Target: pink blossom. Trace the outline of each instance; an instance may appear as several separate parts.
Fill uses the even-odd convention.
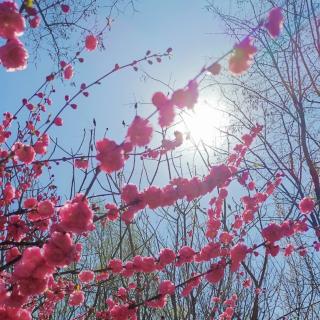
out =
[[[47,152],[47,148],[49,144],[49,136],[46,134],[42,136],[36,142],[33,146],[36,153],[42,155],[46,153]]]
[[[175,290],[175,285],[169,280],[165,280],[160,283],[159,288],[158,290],[159,294],[164,295],[168,294],[170,295],[174,294]]]
[[[298,220],[300,221],[295,221],[294,227],[294,231],[297,232],[306,232],[308,229],[308,227],[305,221],[302,221]]]
[[[171,101],[161,92],[157,92],[153,95],[152,100],[152,102],[156,107],[159,113],[159,116],[158,121],[160,126],[162,127],[166,127],[172,124],[175,116],[174,107]]]
[[[152,103],[157,107],[155,108],[159,109],[165,105],[168,101],[169,99],[161,92],[155,92],[152,98]]]
[[[21,254],[18,248],[16,247],[14,247],[12,248],[7,251],[6,252],[6,261],[7,263],[11,261],[17,257],[21,255]]]
[[[78,234],[92,230],[93,224],[93,212],[89,206],[88,200],[81,194],[78,194],[72,201],[68,201],[59,211],[61,221],[59,225],[60,228],[67,232],[72,232]]]
[[[248,251],[248,250],[247,246],[243,243],[239,243],[237,244],[231,248],[230,252],[231,262],[231,271],[235,272],[240,266],[241,263],[245,258]]]
[[[132,184],[126,184],[122,189],[121,195],[121,199],[126,203],[129,204],[133,204],[138,201],[141,196],[136,185]]]
[[[98,42],[96,37],[93,35],[87,35],[85,41],[85,46],[88,51],[92,51],[96,49],[97,45]]]
[[[279,245],[275,245],[274,243],[271,243],[266,246],[266,253],[269,254],[274,257],[277,256],[280,250],[280,249]]]
[[[4,305],[0,307],[0,319],[7,320],[32,320],[31,314],[28,310],[17,307],[9,307]]]
[[[252,142],[254,137],[250,134],[244,134],[242,137],[242,139],[244,143],[246,146],[250,146]]]
[[[285,221],[281,224],[282,234],[283,236],[288,237],[292,236],[295,232],[294,227],[294,222],[291,220],[287,220]]]
[[[207,225],[206,236],[212,239],[216,237],[220,228],[221,224],[220,220],[210,217],[207,222]]]
[[[197,101],[198,97],[198,86],[196,82],[197,81],[190,81],[186,89],[179,89],[174,92],[171,99],[173,104],[180,108],[180,109],[186,107],[189,109],[193,109],[193,108]]]
[[[159,298],[152,300],[146,302],[146,305],[151,308],[162,309],[166,306],[167,300],[167,296],[165,295],[161,295]]]
[[[125,264],[125,265],[122,271],[121,270],[121,275],[128,278],[128,277],[132,277],[136,271],[136,269],[135,264],[131,261],[127,261]]]
[[[15,2],[7,1],[3,1],[5,2],[0,3],[0,37],[8,39],[13,39],[17,37],[22,35],[25,28],[25,21],[23,17],[19,12],[17,6]]]
[[[228,182],[231,176],[231,172],[228,166],[227,166],[223,164],[222,165],[212,166],[209,175],[205,177],[204,182],[206,189],[207,192],[211,192],[214,188],[219,187],[224,187]]]
[[[70,7],[69,6],[65,4],[61,4],[61,9],[64,13],[68,13],[70,9]]]
[[[157,268],[156,262],[154,258],[152,257],[143,257],[142,262],[138,267],[140,268],[142,272],[149,273],[150,273],[156,270]]]
[[[106,272],[102,272],[96,275],[96,281],[98,282],[107,280],[109,278],[109,274]]]
[[[64,79],[69,80],[72,78],[74,73],[72,65],[68,64],[64,69],[63,73]]]
[[[176,257],[176,256],[173,250],[169,248],[162,248],[159,255],[159,265],[163,268],[167,265],[174,262]]]
[[[291,255],[292,254],[294,250],[294,246],[292,244],[288,244],[285,249],[284,255],[286,256],[286,257]]]
[[[213,75],[218,75],[220,73],[221,69],[221,65],[218,63],[214,63],[208,67],[207,70],[209,72]]]
[[[243,214],[243,220],[245,223],[249,223],[253,221],[254,219],[254,212],[251,210],[246,210]]]
[[[300,256],[304,257],[307,253],[308,252],[307,248],[301,247],[303,248],[300,248],[298,252]]]
[[[252,191],[253,190],[255,189],[255,183],[252,181],[251,180],[248,184],[248,189]]]
[[[203,189],[202,182],[198,177],[195,177],[190,180],[184,178],[180,178],[172,180],[171,183],[172,185],[176,186],[176,189],[178,193],[179,198],[181,199],[185,197],[188,201],[192,201],[194,199],[198,197],[203,193]]]
[[[265,24],[265,26],[271,37],[275,38],[275,37],[279,36],[280,33],[283,25],[283,17],[281,8],[277,7],[275,8],[273,8],[269,13],[268,19],[267,20]]]
[[[189,280],[184,288],[181,293],[182,296],[184,297],[188,296],[191,292],[193,288],[198,287],[201,282],[201,277],[196,274],[192,274],[193,279]]]
[[[84,293],[81,291],[74,291],[70,296],[68,304],[71,306],[78,306],[83,304],[85,297],[84,298]]]
[[[125,299],[126,298],[128,294],[127,290],[123,287],[119,287],[121,288],[118,288],[117,294],[119,298],[120,297],[121,299]]]
[[[36,15],[38,16],[36,16],[31,19],[30,19],[29,23],[31,28],[38,28],[41,22],[41,20],[40,16]]]
[[[272,243],[273,243],[279,240],[283,237],[283,230],[280,225],[279,225],[275,223],[272,223],[262,230],[262,236],[268,241]]]
[[[37,199],[33,198],[28,198],[26,199],[25,199],[23,203],[23,207],[26,208],[30,209],[35,207],[36,206],[38,202]]]
[[[156,260],[152,257],[143,257],[139,255],[136,255],[132,260],[133,264],[132,268],[134,268],[134,272],[139,272],[150,273],[157,270],[158,265],[157,264]]]
[[[209,243],[201,249],[200,253],[198,253],[195,257],[195,261],[198,262],[209,261],[212,259],[219,257],[221,254],[221,245],[218,243],[211,242]]]
[[[216,283],[220,281],[224,276],[224,272],[225,268],[224,263],[218,262],[220,263],[215,263],[211,265],[210,272],[205,275],[206,280],[211,283]]]
[[[179,251],[178,256],[178,261],[176,262],[176,266],[178,266],[178,267],[186,263],[192,262],[194,259],[195,252],[191,247],[187,246],[183,246]]]
[[[14,147],[16,156],[19,160],[20,161],[26,164],[30,164],[34,160],[35,156],[35,152],[33,147],[31,146],[25,145],[20,143],[16,143]]]
[[[28,228],[23,220],[21,220],[20,216],[16,215],[12,215],[9,219],[7,228],[8,236],[9,239],[13,239],[16,241],[20,241],[24,236],[24,235],[28,230]]]
[[[141,147],[147,145],[151,140],[153,130],[148,120],[142,118],[138,116],[136,116],[128,129],[127,133],[127,137],[132,144]]]
[[[62,126],[63,125],[63,121],[61,117],[56,117],[54,120],[54,124],[57,126]]]
[[[120,259],[113,259],[109,261],[108,268],[114,273],[120,273],[122,270],[123,269],[122,262]]]
[[[121,305],[115,304],[110,310],[111,319],[114,320],[132,320],[136,319],[136,309],[134,308],[129,308],[129,305],[127,304]]]
[[[84,159],[75,159],[75,167],[78,168],[82,169],[84,170],[88,168],[88,160]]]
[[[232,317],[234,313],[234,308],[230,307],[229,307],[224,311],[225,315],[226,313],[227,319],[232,319]]]
[[[42,254],[40,248],[36,247],[31,247],[26,249],[23,253],[22,257],[16,264],[13,273],[13,277],[15,280],[22,295],[27,295],[25,296],[41,294],[47,287],[48,277],[53,271],[52,267],[48,266],[45,259]]]
[[[106,172],[109,173],[120,170],[124,165],[124,156],[123,149],[113,141],[106,138],[103,139],[96,142],[96,148],[98,152],[96,156],[96,160],[100,161],[100,166],[101,170]]]
[[[262,289],[260,288],[256,288],[255,290],[255,294],[258,295],[262,292]]]
[[[243,220],[241,218],[237,217],[234,222],[232,226],[234,229],[239,229],[241,228],[243,224]]]
[[[56,267],[63,267],[69,265],[73,262],[77,262],[80,258],[81,248],[81,244],[73,244],[72,239],[69,233],[63,233],[55,231],[51,235],[50,239],[43,247],[43,255],[48,265]]]
[[[37,210],[40,217],[44,219],[46,218],[50,218],[54,213],[54,205],[50,200],[46,200],[38,203],[38,205]]]
[[[162,206],[169,206],[175,203],[178,199],[178,194],[176,188],[175,188],[171,185],[166,185],[162,190]]]
[[[162,204],[163,190],[155,186],[151,186],[145,190],[143,194],[143,196],[144,200],[149,207],[150,209],[154,209],[160,207]]]
[[[299,204],[299,208],[302,214],[308,214],[312,212],[314,208],[315,204],[314,200],[312,198],[308,197],[304,197],[300,202]]]
[[[222,232],[219,237],[219,239],[222,243],[227,244],[231,243],[232,239],[233,241],[233,237],[230,233],[226,232]]]
[[[138,190],[136,185],[130,184],[128,184],[123,187],[121,194],[121,198],[128,206],[128,207],[124,212],[121,217],[122,220],[127,224],[131,223],[134,218],[136,213],[140,210],[144,208],[146,204],[145,204],[143,196],[140,194]]]
[[[246,71],[250,66],[252,62],[253,57],[257,51],[256,47],[253,46],[252,42],[253,42],[252,38],[248,37],[246,37],[246,38],[236,45],[234,51],[229,60],[229,68],[232,73],[236,74],[240,74]]]
[[[161,127],[167,127],[173,124],[173,123],[175,116],[175,112],[173,104],[169,101],[168,102],[159,109],[158,108],[159,115],[158,122]]]
[[[23,44],[17,39],[9,39],[4,46],[0,47],[0,60],[5,68],[8,70],[6,71],[12,71],[21,70],[25,69],[27,65],[28,53]]]
[[[84,270],[80,272],[78,276],[79,280],[84,283],[88,283],[93,281],[94,279],[94,272],[90,270]]]
[[[14,187],[8,182],[9,183],[6,183],[5,187],[2,192],[3,194],[3,199],[6,204],[8,204],[14,199],[16,191]]]
[[[251,279],[249,278],[248,278],[244,280],[242,284],[244,288],[247,288],[251,287],[252,283]]]
[[[114,204],[106,204],[105,207],[108,211],[107,212],[107,217],[110,221],[114,221],[118,219],[119,215],[119,211],[116,205]]]

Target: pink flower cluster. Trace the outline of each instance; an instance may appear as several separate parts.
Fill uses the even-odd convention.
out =
[[[228,185],[232,177],[253,140],[263,128],[257,124],[247,136],[251,138],[244,139],[244,143],[236,145],[233,152],[228,159],[228,165],[223,165],[212,166],[209,174],[202,179],[195,177],[191,179],[181,178],[174,179],[167,185],[162,188],[151,186],[140,193],[135,185],[128,185],[124,186],[121,193],[121,197],[125,205],[125,208],[120,218],[128,224],[132,222],[137,212],[142,210],[147,207],[154,209],[174,204],[177,200],[185,198],[189,201],[211,192],[217,187],[222,188]],[[96,157],[100,162],[100,166],[101,170],[109,173],[121,169],[124,165],[125,158],[124,153],[124,144],[118,146],[115,142],[105,138],[97,142],[96,146],[98,153]],[[148,123],[140,118],[135,118],[128,131],[127,139],[132,140],[136,143],[141,140],[141,134],[136,132],[147,132],[151,133]],[[215,214],[219,217],[223,200],[226,196],[226,190],[222,189],[216,202],[216,209],[220,211]],[[215,222],[210,219],[207,226],[212,229],[207,231],[207,235],[214,237],[216,232],[210,226],[214,227]]]
[[[110,173],[122,169],[125,163],[125,160],[129,158],[129,154],[133,149],[135,147],[142,147],[148,145],[152,139],[153,129],[148,119],[145,119],[139,116],[136,116],[128,128],[125,141],[123,143],[119,144],[109,139],[105,138],[96,142],[96,147],[97,153],[96,158],[100,163],[100,169],[105,172]],[[146,149],[146,150],[142,155],[142,157],[148,157],[155,158],[158,156],[176,148],[182,144],[183,140],[181,132],[174,132],[175,138],[174,140],[163,140],[161,148],[157,150]]]
[[[199,286],[201,282],[201,276],[200,278],[199,274],[192,273],[191,275],[192,277],[187,283],[183,289],[181,293],[182,296],[185,297],[189,295],[193,289]]]
[[[19,142],[16,142],[14,146],[14,151],[19,161],[20,161],[26,164],[30,164],[34,160],[35,156],[35,151],[33,147],[31,146],[25,145]]]
[[[113,141],[106,138],[102,140],[97,141],[96,146],[97,152],[96,159],[101,162],[100,163],[100,167],[102,171],[109,173],[120,170],[124,165],[124,151],[122,147],[123,146],[118,145]]]
[[[313,210],[315,206],[315,203],[313,199],[309,197],[305,197],[300,201],[299,206],[299,208],[302,214],[310,214]]]
[[[53,268],[47,264],[44,256],[39,247],[32,247],[25,250],[22,257],[19,262],[15,266],[14,271],[12,275],[15,281],[15,284],[20,295],[25,296],[38,295],[46,290],[49,278],[53,271]]]
[[[131,142],[133,146],[139,146],[141,147],[147,145],[151,141],[152,135],[153,130],[148,120],[142,118],[138,116],[136,116],[128,129],[127,134],[127,139]]]
[[[4,306],[1,306],[0,309],[0,319],[11,320],[30,320],[32,319],[31,314],[28,310],[20,308]]]
[[[73,200],[66,203],[59,211],[61,222],[57,226],[57,228],[62,230],[65,232],[69,232],[77,234],[81,234],[85,232],[92,231],[94,227],[93,224],[93,212],[89,205],[88,200],[82,194],[78,194]]]
[[[248,70],[248,69],[252,63],[254,55],[255,55],[257,51],[256,47],[251,43],[253,43],[253,39],[252,38],[248,36],[238,44],[235,47],[234,51],[229,60],[229,69],[232,73],[237,74],[241,74]]]
[[[107,299],[106,302],[108,306],[108,310],[107,311],[97,312],[96,315],[97,319],[101,319],[108,320],[106,319],[119,320],[137,320],[137,314],[136,316],[137,308],[134,308],[130,307],[129,303],[122,303],[124,304],[117,303],[113,300],[111,299]]]
[[[73,262],[79,261],[82,247],[80,244],[73,244],[71,235],[68,233],[64,233],[55,231],[51,235],[49,241],[45,244],[43,248],[44,256],[48,265],[56,267],[62,267],[70,265]]]
[[[17,38],[23,34],[25,27],[25,21],[21,13],[19,13],[18,8],[15,2],[9,1],[5,1],[0,4],[0,38],[4,38],[7,42],[2,46],[0,48],[0,61],[7,71],[11,71],[22,70],[26,68],[27,65],[28,53],[21,41]]]
[[[81,244],[74,244],[72,240],[72,234],[69,232],[81,233],[91,228],[92,224],[92,212],[88,207],[88,202],[82,195],[78,195],[77,197],[60,209],[60,222],[52,225],[52,230],[49,238],[44,244],[42,248],[35,246],[25,249],[21,255],[17,247],[13,247],[6,256],[8,263],[14,259],[18,259],[14,266],[10,282],[13,290],[7,291],[4,287],[3,296],[0,282],[0,314],[4,314],[10,310],[13,319],[27,319],[29,314],[24,309],[20,309],[30,297],[42,294],[50,287],[54,285],[53,279],[52,275],[56,268],[70,265],[71,263],[79,261],[82,247]],[[24,207],[31,211],[36,217],[38,215],[43,218],[51,218],[54,212],[54,208],[53,204],[50,200],[38,201],[34,198],[29,198],[24,201]],[[11,216],[11,230],[8,226],[8,237],[10,240],[10,235],[18,242],[22,236],[27,231],[23,229],[26,223],[18,216]],[[74,291],[71,295],[69,301],[69,305],[79,305],[83,303],[84,299],[84,295],[79,291]],[[83,283],[90,282],[94,279],[94,275],[92,271],[87,270],[79,274],[79,278]],[[63,294],[56,297],[59,300],[63,298]]]
[[[273,8],[269,13],[267,21],[265,23],[265,27],[269,33],[272,38],[278,37],[280,34],[283,24],[283,17],[281,8],[277,7],[275,8]]]
[[[179,131],[175,131],[174,133],[175,139],[171,140],[167,139],[163,139],[162,144],[160,148],[154,149],[147,148],[145,152],[142,154],[142,158],[150,158],[154,159],[161,155],[166,154],[168,151],[172,151],[183,144],[183,134]]]
[[[174,91],[170,99],[161,92],[156,92],[152,98],[152,102],[157,109],[159,114],[158,122],[161,127],[166,127],[170,126],[173,122],[175,117],[175,112],[174,107],[181,109],[185,108],[192,109],[196,103],[198,98],[198,84],[194,81],[190,81],[186,88]]]
[[[248,247],[243,243],[239,243],[232,247],[230,251],[231,263],[231,271],[235,272],[236,271],[239,269],[241,263],[245,258],[248,252]]]
[[[238,75],[243,73],[248,70],[251,64],[252,64],[253,58],[257,51],[257,48],[253,44],[253,38],[249,36],[248,36],[240,42],[241,43],[236,44],[233,52],[229,60],[229,70],[233,73]],[[283,17],[281,8],[273,8],[269,13],[268,17],[266,21],[263,25],[266,29],[272,38],[279,36],[283,25]],[[263,26],[261,24],[259,27]]]
[[[270,223],[268,226],[263,229],[262,230],[262,235],[265,239],[267,241],[272,244],[273,244],[278,241],[285,237],[290,237],[296,233],[300,232],[304,232],[308,230],[308,228],[305,222],[306,221],[299,221],[301,220],[294,221],[290,220],[286,220],[281,224],[274,223]]]
[[[235,309],[238,298],[239,297],[235,294],[234,293],[231,297],[231,298],[225,300],[223,304],[225,306],[225,310],[219,315],[219,320],[229,320],[233,319],[234,313],[235,312],[234,309]],[[219,297],[215,297],[211,300],[216,303],[221,303],[221,299]],[[216,308],[214,308],[214,311],[216,311]]]
[[[70,296],[69,301],[69,305],[72,306],[77,306],[82,305],[85,299],[84,294],[82,291],[74,291]]]
[[[65,62],[66,61],[62,61],[61,60],[60,65],[63,71],[63,76],[65,80],[69,80],[73,77],[74,73],[74,71],[72,65]],[[56,125],[60,125],[58,124],[56,123]]]
[[[79,280],[84,283],[89,283],[93,281],[94,279],[94,272],[93,272],[89,270],[84,270],[80,272],[78,276]]]
[[[85,46],[88,51],[94,51],[96,48],[98,43],[97,38],[93,35],[87,35],[85,41]]]
[[[185,178],[180,178],[172,180],[169,184],[162,188],[151,186],[140,193],[135,185],[126,185],[122,190],[122,199],[127,207],[121,217],[121,219],[127,223],[131,223],[136,213],[148,206],[151,209],[155,209],[160,207],[169,206],[175,203],[177,200],[185,198],[190,201],[202,195],[209,193],[217,187],[222,187],[230,182],[230,178],[232,177],[232,168],[225,165],[212,166],[209,174],[204,179],[194,178],[189,180]]]

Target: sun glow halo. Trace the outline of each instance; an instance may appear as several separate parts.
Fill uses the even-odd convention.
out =
[[[180,115],[182,120],[177,129],[185,133],[190,136],[190,141],[197,144],[202,141],[207,144],[215,146],[219,146],[223,141],[223,131],[228,124],[228,119],[225,113],[219,108],[214,106],[206,100],[197,103],[193,111],[189,111]]]

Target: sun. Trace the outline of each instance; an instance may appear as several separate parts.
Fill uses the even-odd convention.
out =
[[[228,118],[226,112],[221,104],[216,101],[216,99],[208,98],[198,101],[193,110],[190,110],[182,113],[179,115],[181,120],[178,125],[177,130],[181,131],[186,134],[191,143],[195,143],[198,144],[202,142],[206,144],[218,147],[222,144],[225,136],[224,132],[228,124]]]

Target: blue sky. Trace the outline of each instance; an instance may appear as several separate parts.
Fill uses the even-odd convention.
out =
[[[127,11],[124,15],[117,16],[110,33],[105,34],[104,43],[107,49],[101,52],[85,53],[84,57],[87,63],[77,65],[74,80],[78,86],[82,82],[89,82],[113,67],[115,63],[124,64],[142,56],[149,49],[153,52],[164,52],[167,47],[173,47],[173,56],[171,60],[164,59],[163,63],[150,66],[145,64],[143,68],[154,77],[170,84],[175,87],[184,86],[187,82],[201,67],[210,57],[217,57],[230,48],[230,43],[222,36],[208,34],[222,29],[204,8],[206,1],[183,1],[179,0],[171,1],[152,1],[139,1],[136,6],[138,12]],[[91,96],[78,111],[76,116],[81,127],[86,127],[91,117],[103,118],[112,112],[112,116],[127,114],[130,109],[126,105],[138,101],[149,101],[152,94],[155,90],[164,89],[159,83],[141,80],[141,74],[126,70],[110,78],[97,88],[92,91]],[[42,82],[45,77],[55,67],[44,52],[37,62],[37,69],[31,63],[26,70],[21,72],[7,73],[1,67],[0,74],[1,91],[5,93],[1,106],[1,111],[9,110],[14,111],[18,107],[22,97],[29,96]],[[54,108],[58,109],[60,100],[66,92],[70,94],[75,91],[66,81],[54,98],[55,103]],[[75,115],[72,111],[64,115],[65,121],[68,125],[69,114],[73,121]],[[112,120],[111,125],[116,123]]]
[[[136,5],[137,12],[128,11],[116,18],[111,30],[104,35],[104,44],[107,50],[84,53],[85,63],[76,65],[74,79],[76,87],[72,87],[68,81],[62,83],[57,80],[56,85],[57,92],[52,96],[53,104],[48,111],[55,114],[63,103],[64,94],[73,95],[82,82],[89,83],[113,68],[117,62],[121,65],[144,56],[147,50],[154,52],[164,52],[169,47],[173,48],[172,60],[164,59],[162,63],[153,65],[143,64],[141,69],[147,72],[153,77],[171,85],[174,89],[184,86],[201,68],[206,62],[218,57],[230,49],[234,41],[218,34],[224,29],[205,8],[206,1],[167,0],[163,1],[138,1]],[[134,103],[138,102],[149,103],[154,92],[161,90],[167,90],[165,86],[158,82],[145,78],[142,71],[136,72],[128,69],[117,73],[108,78],[99,86],[93,87],[88,98],[81,97],[76,101],[80,107],[75,111],[70,108],[63,113],[64,126],[51,132],[66,149],[76,149],[82,137],[82,129],[92,127],[92,118],[97,120],[97,132],[102,136],[107,126],[109,130],[108,136],[120,142],[124,139],[125,130],[121,124],[122,120],[129,122],[135,114]],[[31,63],[25,71],[9,73],[0,68],[0,80],[2,95],[1,112],[8,111],[14,113],[19,106],[22,98],[30,96],[41,83],[47,74],[54,70],[54,65],[44,52],[40,56],[36,67]],[[147,115],[154,111],[154,106],[147,104],[138,104],[138,110],[140,114]]]

